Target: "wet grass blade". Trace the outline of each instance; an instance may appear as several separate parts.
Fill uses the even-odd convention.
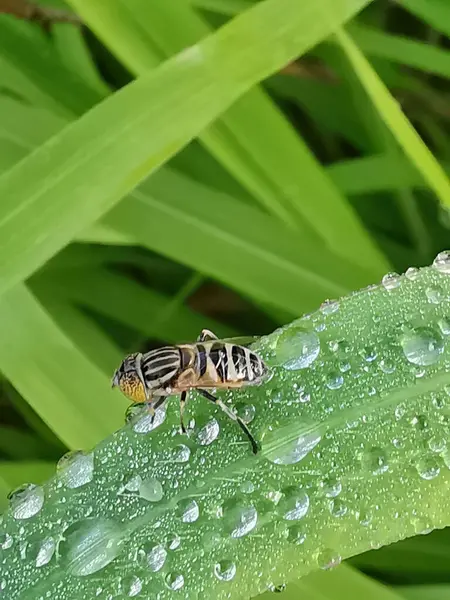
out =
[[[417,533],[450,525],[450,510],[447,500],[450,481],[446,412],[449,406],[450,325],[446,299],[450,294],[450,259],[444,254],[432,266],[349,296],[262,338],[255,346],[272,370],[272,378],[261,385],[227,396],[242,414],[254,416],[249,426],[261,444],[261,454],[254,456],[243,433],[217,409],[195,396],[189,405],[189,416],[196,419],[189,437],[179,434],[177,402],[171,402],[153,423],[146,414],[137,414],[132,422],[96,447],[91,456],[72,456],[44,488],[30,488],[14,498],[2,522],[2,532],[12,538],[0,568],[5,592],[11,600],[30,600],[48,593],[56,600],[80,596],[93,597],[98,589],[118,589],[123,595],[137,589],[149,597],[180,589],[187,600],[202,595],[219,599],[250,597],[270,586],[288,582],[315,570],[336,566],[342,559]],[[34,552],[19,561],[22,546],[32,540],[46,560],[37,566]],[[365,595],[370,594],[366,578],[357,575]],[[313,588],[331,589],[324,577]]]

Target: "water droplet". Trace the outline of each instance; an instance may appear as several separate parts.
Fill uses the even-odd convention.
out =
[[[9,549],[12,545],[13,544],[13,540],[12,536],[7,533],[0,533],[0,549],[3,550]]]
[[[217,578],[222,581],[229,581],[233,579],[236,573],[236,566],[234,562],[228,560],[224,560],[219,562],[214,565],[214,573]]]
[[[250,494],[254,492],[255,488],[254,484],[250,481],[247,480],[247,481],[242,482],[239,488],[242,493],[246,494]]]
[[[8,496],[12,513],[15,519],[28,519],[39,513],[44,503],[44,491],[42,487],[31,484],[24,484],[11,492]]]
[[[299,488],[293,486],[283,490],[283,497],[279,503],[278,508],[284,519],[290,521],[295,520],[299,520],[307,514],[310,502],[307,494]]]
[[[442,273],[446,274],[450,274],[450,251],[444,251],[439,253],[433,261],[433,265],[436,269]]]
[[[142,590],[143,585],[141,579],[135,575],[131,575],[122,578],[120,584],[121,589],[122,593],[130,597],[134,597],[139,595]]]
[[[284,592],[286,588],[286,584],[281,584],[277,585],[273,584],[269,584],[267,588],[269,592],[276,593],[280,593]]]
[[[408,361],[416,365],[426,366],[431,365],[438,360],[443,351],[444,345],[441,335],[436,331],[429,327],[419,327],[406,332],[401,336],[400,341],[404,354]]]
[[[341,493],[342,489],[342,485],[340,481],[335,476],[331,476],[321,482],[321,486],[325,495],[330,498],[337,497]]]
[[[215,418],[212,418],[203,426],[197,429],[196,430],[196,439],[199,444],[203,446],[209,445],[216,440],[219,434],[220,430],[219,424]]]
[[[408,279],[412,281],[416,280],[419,273],[419,269],[415,267],[409,267],[406,272],[405,274]]]
[[[357,516],[360,524],[361,525],[365,527],[369,526],[372,521],[372,514],[370,510],[366,509],[362,509],[358,514]]]
[[[318,336],[315,332],[306,330],[299,327],[290,327],[279,338],[276,351],[277,358],[285,369],[292,370],[304,369],[310,366],[316,359],[320,351],[320,341]]]
[[[401,280],[400,276],[396,273],[394,272],[390,272],[392,273],[387,273],[382,279],[382,284],[384,288],[388,291],[390,291],[396,288],[400,285]]]
[[[336,312],[339,308],[339,302],[336,300],[328,300],[330,299],[326,300],[321,304],[320,309],[321,310],[323,314],[328,315]]]
[[[254,405],[250,404],[240,404],[235,408],[237,408],[236,412],[239,417],[245,422],[243,423],[249,424],[254,418],[256,413],[256,409]]]
[[[276,464],[285,465],[296,464],[306,457],[317,445],[321,440],[321,434],[317,431],[312,431],[299,436],[292,440],[284,441],[282,431],[278,430],[264,440],[264,455],[272,462]]]
[[[389,374],[393,373],[395,370],[395,364],[389,359],[382,359],[379,364],[380,369],[384,372],[384,373]]]
[[[182,574],[180,574],[170,573],[166,575],[165,580],[167,587],[172,590],[177,591],[183,588],[184,584],[184,578]]]
[[[191,523],[196,521],[199,517],[199,507],[196,501],[189,499],[181,500],[178,504],[178,506],[182,521],[186,523]]]
[[[429,303],[434,304],[439,304],[442,300],[442,292],[439,288],[435,287],[430,287],[426,289],[426,295],[429,302]]]
[[[341,563],[342,557],[336,552],[330,549],[324,549],[318,554],[317,559],[317,563],[319,567],[324,570],[328,570],[333,568],[337,566]]]
[[[141,558],[144,563],[151,571],[156,572],[162,569],[165,563],[167,556],[167,551],[164,546],[160,544],[150,543],[142,548],[139,552]]]
[[[438,436],[434,436],[428,441],[428,445],[431,451],[435,453],[439,453],[443,452],[446,448],[446,440],[443,438]]]
[[[173,551],[179,548],[181,543],[181,539],[179,535],[175,533],[170,533],[166,538],[166,544],[168,549],[172,551]]]
[[[344,516],[347,512],[348,509],[346,505],[339,499],[335,499],[330,502],[330,513],[335,517],[340,517]]]
[[[379,475],[389,470],[389,466],[387,454],[382,448],[378,447],[372,447],[364,454],[363,459],[363,464],[366,469],[371,473],[375,475]]]
[[[33,561],[38,568],[44,566],[49,563],[55,553],[56,543],[52,537],[48,537],[43,540],[34,538],[28,539],[24,548],[23,549],[23,557],[30,561]]]
[[[304,403],[306,403],[310,401],[311,397],[311,395],[307,392],[305,390],[301,390],[299,394],[299,402]]]
[[[173,449],[172,454],[172,458],[173,462],[178,463],[185,463],[189,461],[191,453],[191,451],[189,447],[183,444],[179,444]]]
[[[300,545],[304,543],[306,539],[306,535],[303,529],[301,529],[299,525],[295,525],[291,527],[290,527],[288,531],[288,535],[287,537],[288,541],[289,541],[297,545]]]
[[[87,576],[103,569],[115,559],[119,553],[122,540],[122,532],[113,521],[103,518],[95,518],[78,521],[64,531],[63,538],[58,548],[61,561],[65,569],[69,574],[77,576]]]
[[[150,413],[148,407],[141,408],[132,416],[131,421],[133,424],[133,429],[136,433],[145,434],[150,432],[157,428],[165,421],[166,415],[166,410],[165,406],[163,406],[157,410],[154,415]]]
[[[256,527],[258,516],[256,508],[252,504],[241,502],[242,501],[230,500],[223,507],[223,513],[227,530],[228,530],[232,538],[239,538],[244,536],[251,532]]]
[[[88,483],[93,479],[94,465],[94,459],[93,454],[87,454],[81,451],[73,451],[66,454],[58,461],[56,470],[59,478],[65,486],[72,489],[80,487]]]
[[[148,501],[153,502],[158,502],[163,498],[164,494],[163,488],[161,483],[157,479],[153,478],[148,478],[141,481],[138,488],[139,494],[142,498]]]
[[[435,457],[426,457],[419,460],[416,466],[419,475],[422,479],[429,480],[433,479],[439,475],[440,471],[440,467],[438,462]]]
[[[438,325],[440,330],[443,335],[449,335],[450,333],[450,319],[446,317],[442,317],[438,322]]]
[[[344,383],[344,379],[342,375],[339,371],[335,371],[330,373],[326,382],[326,386],[331,390],[335,390],[340,388],[343,384]]]

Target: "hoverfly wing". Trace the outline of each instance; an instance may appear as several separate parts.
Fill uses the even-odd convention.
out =
[[[228,343],[245,347],[249,346],[254,343],[258,340],[260,336],[236,336],[238,337],[220,338],[219,342],[220,341],[226,343]]]

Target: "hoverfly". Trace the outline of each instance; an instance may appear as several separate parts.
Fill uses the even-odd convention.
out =
[[[187,433],[183,418],[188,391],[196,388],[200,394],[221,408],[228,417],[237,422],[249,439],[254,453],[258,452],[258,445],[244,421],[232,411],[221,400],[210,393],[206,388],[230,389],[260,384],[268,373],[268,368],[257,354],[244,346],[218,339],[211,331],[204,329],[194,344],[184,344],[173,346],[166,346],[144,353],[135,353],[126,357],[113,375],[112,386],[117,386],[133,402],[148,403],[152,412],[159,408],[170,395],[180,394],[180,424],[182,433]]]

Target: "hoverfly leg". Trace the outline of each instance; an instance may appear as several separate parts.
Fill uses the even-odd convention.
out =
[[[187,391],[184,391],[181,393],[179,406],[180,410],[180,432],[183,434],[187,434],[187,430],[185,425],[184,422],[184,411],[187,398]]]
[[[162,396],[157,398],[153,404],[151,404],[148,402],[146,402],[147,406],[148,406],[148,410],[152,418],[152,423],[155,416],[155,414],[158,409],[163,405],[166,399],[166,397]]]
[[[207,329],[203,329],[197,339],[197,342],[204,342],[210,340],[216,340],[218,339],[216,335],[214,333]]]
[[[204,389],[198,389],[198,392],[206,398],[221,408],[222,411],[232,420],[237,422],[248,438],[251,444],[253,453],[257,454],[259,450],[258,444],[245,423],[241,418],[234,413],[218,398],[217,398]]]

